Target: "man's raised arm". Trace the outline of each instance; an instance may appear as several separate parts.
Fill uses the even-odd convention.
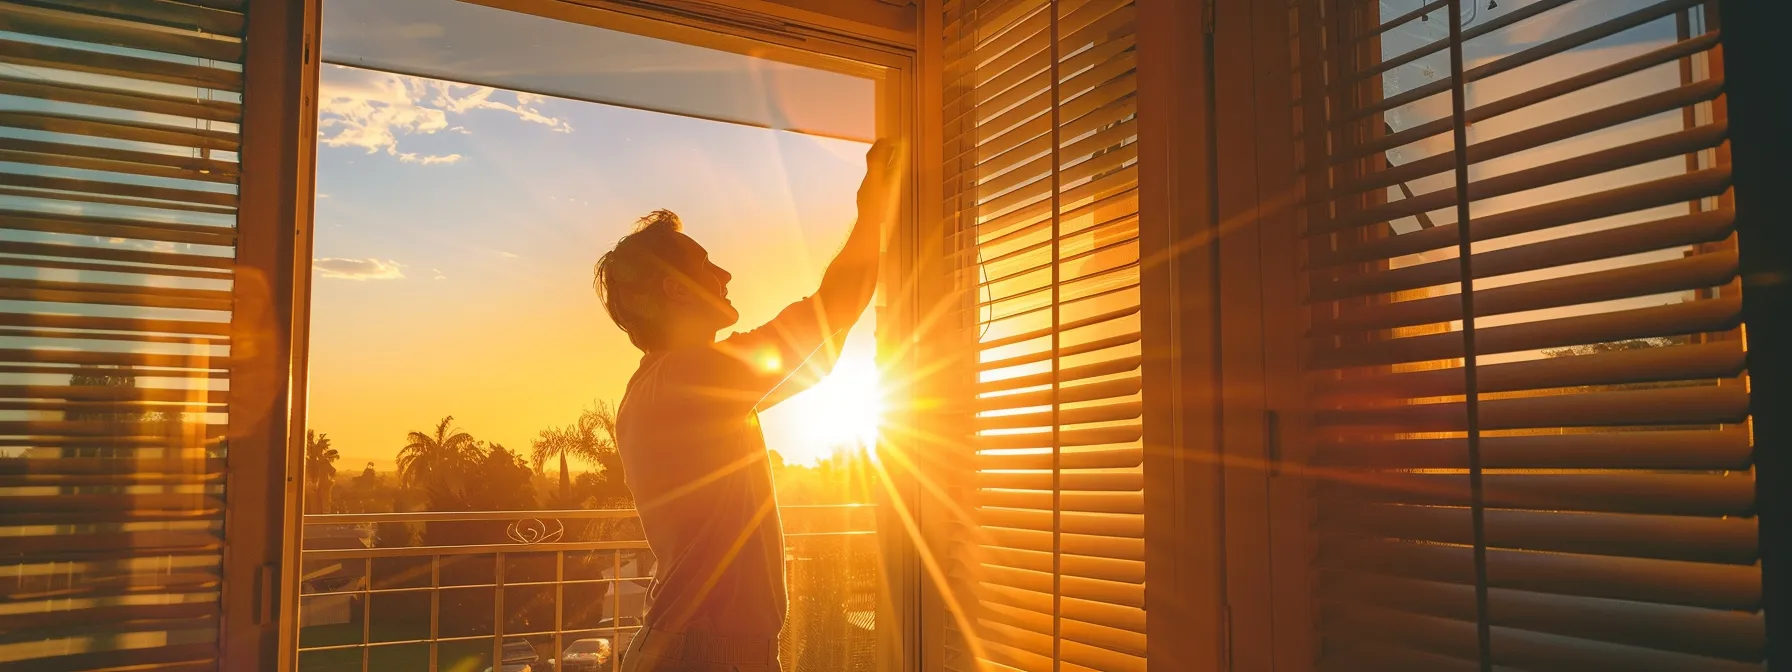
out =
[[[881,140],[867,152],[867,173],[857,195],[858,217],[843,246],[827,267],[814,295],[785,308],[776,318],[757,329],[730,337],[719,344],[721,350],[744,365],[732,370],[745,379],[726,384],[759,399],[758,408],[766,408],[816,383],[831,370],[847,332],[866,310],[876,290],[880,269],[880,243],[885,224],[893,219],[897,211],[900,180],[906,163],[904,154],[896,144]]]
[[[896,215],[903,154],[890,141],[879,141],[866,153],[867,171],[857,195],[857,219],[843,247],[828,266],[814,295],[824,331],[830,333],[849,328],[866,309],[874,294],[879,276],[880,244],[884,225]]]

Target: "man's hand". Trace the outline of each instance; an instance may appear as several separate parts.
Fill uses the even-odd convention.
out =
[[[906,154],[896,141],[880,140],[872,145],[866,156],[866,173],[858,191],[857,200],[859,223],[863,224],[870,220],[880,224],[894,219],[897,213],[903,169],[906,165]]]

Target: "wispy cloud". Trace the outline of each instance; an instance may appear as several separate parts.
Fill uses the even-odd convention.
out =
[[[444,280],[448,278],[438,269],[431,269],[434,274],[434,280]]]
[[[403,162],[424,165],[453,164],[464,158],[458,153],[428,154],[401,147],[402,137],[430,135],[445,131],[464,134],[470,132],[463,123],[450,124],[450,116],[461,117],[475,110],[500,111],[526,122],[543,125],[556,132],[572,132],[567,121],[545,114],[540,108],[541,96],[395,74],[334,66],[323,70],[319,89],[319,141],[323,146],[362,148],[369,154],[383,152]]]
[[[542,96],[521,92],[500,92],[494,88],[439,81],[436,85],[437,94],[434,103],[446,110],[459,114],[478,109],[503,111],[513,114],[520,120],[544,125],[557,132],[571,132],[572,128],[566,121],[543,114],[535,105],[546,99]],[[514,104],[492,99],[495,95],[507,95],[515,100]]]
[[[521,257],[520,255],[510,252],[501,250],[497,252],[498,256],[505,258],[513,259]]]
[[[392,260],[382,260],[375,258],[360,259],[344,258],[322,258],[314,260],[314,268],[326,278],[330,278],[361,281],[366,280],[387,280],[404,278],[401,264]]]
[[[445,155],[425,155],[421,156],[415,153],[407,152],[396,153],[397,158],[402,162],[409,163],[418,163],[422,165],[451,164],[456,163],[463,158],[461,154],[457,153]]]

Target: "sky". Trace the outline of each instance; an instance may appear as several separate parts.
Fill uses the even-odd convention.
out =
[[[353,469],[368,461],[388,469],[407,432],[432,428],[444,415],[475,436],[525,453],[539,430],[570,423],[593,400],[617,401],[640,356],[604,313],[592,289],[592,264],[641,216],[658,207],[674,210],[717,263],[735,275],[729,294],[742,314],[741,330],[766,321],[785,305],[810,293],[852,223],[865,144],[327,64],[321,73],[308,427],[327,434],[343,457],[338,468]],[[863,433],[876,392],[870,317],[856,327],[834,376],[763,415],[768,445],[794,463],[812,462]]]

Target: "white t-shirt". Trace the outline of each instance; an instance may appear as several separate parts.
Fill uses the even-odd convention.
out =
[[[816,301],[809,298],[791,305],[766,325],[715,344],[647,353],[630,381],[618,411],[618,443],[627,482],[636,499],[647,540],[658,561],[645,622],[647,627],[672,632],[698,632],[737,637],[777,637],[786,613],[783,534],[757,411],[758,403],[816,350],[824,339]]]

